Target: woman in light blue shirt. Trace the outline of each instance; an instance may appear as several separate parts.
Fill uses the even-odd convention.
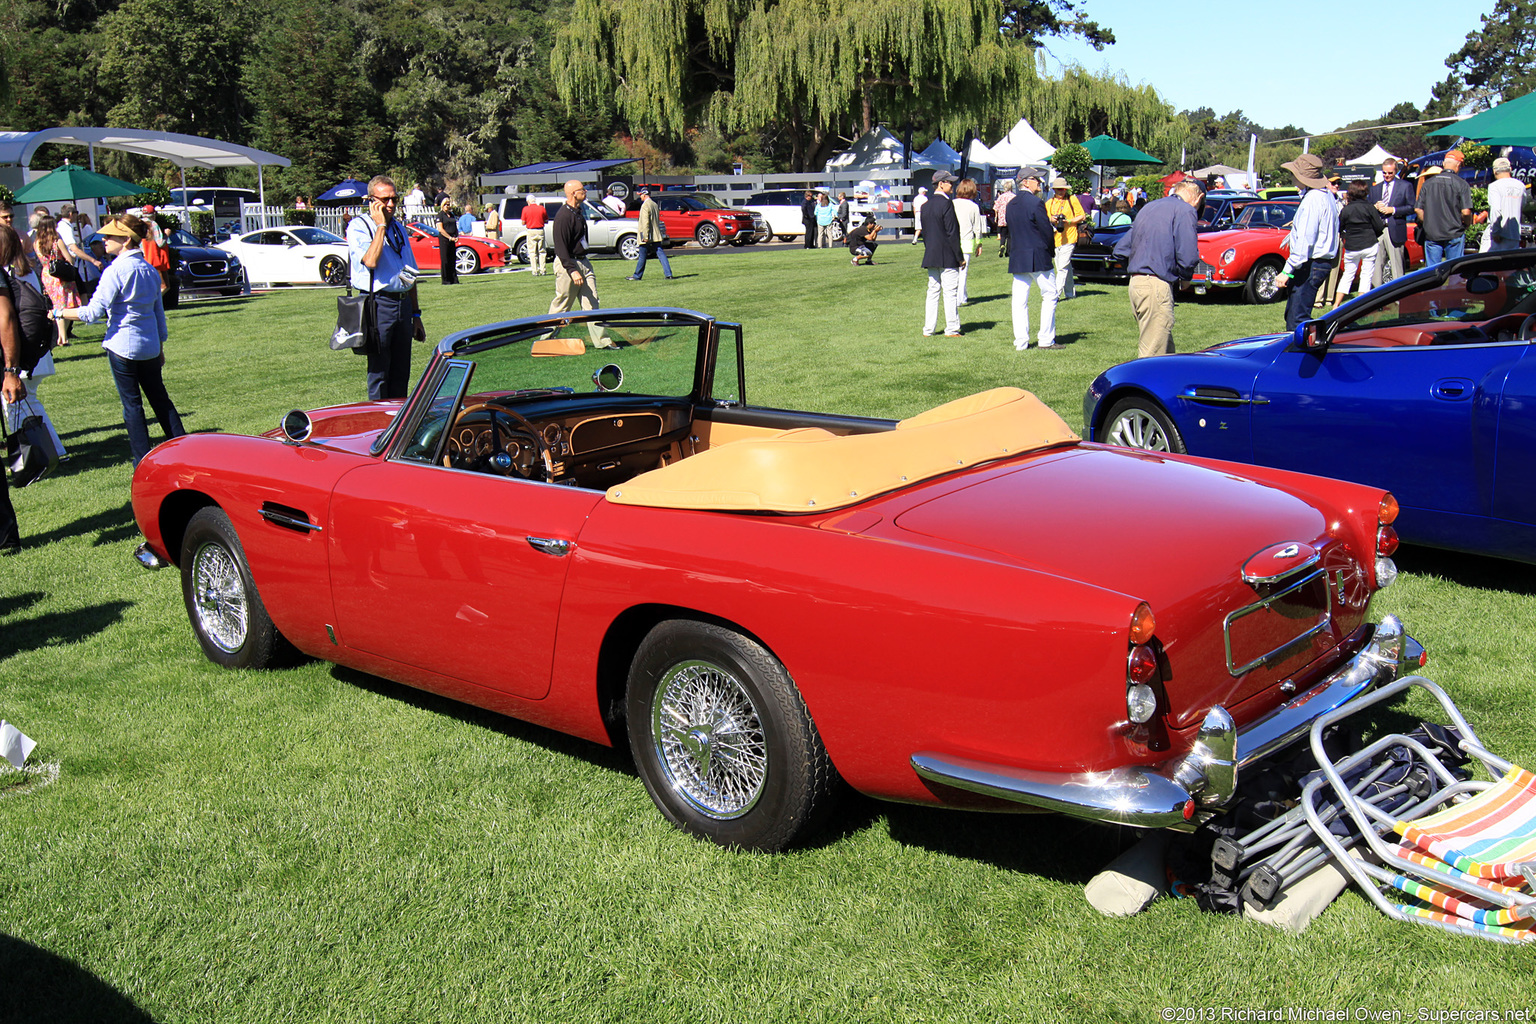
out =
[[[136,216],[124,215],[98,229],[111,259],[99,282],[88,306],[53,311],[56,318],[94,323],[106,316],[108,324],[103,342],[122,404],[134,466],[152,449],[140,395],[147,399],[168,439],[185,434],[177,410],[167,394],[162,380],[163,346],[168,334],[161,291],[162,277],[139,250],[148,226]]]

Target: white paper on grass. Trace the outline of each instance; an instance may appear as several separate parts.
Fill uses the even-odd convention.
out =
[[[17,770],[22,769],[28,757],[36,746],[35,742],[10,723],[0,720],[0,754]]]

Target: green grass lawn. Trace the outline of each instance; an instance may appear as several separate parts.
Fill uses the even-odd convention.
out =
[[[34,773],[0,775],[0,1021],[728,1021],[1161,1021],[1161,1008],[1391,1010],[1529,1006],[1536,998],[1529,954],[1388,923],[1361,897],[1347,893],[1299,938],[1167,900],[1132,920],[1105,920],[1086,906],[1080,886],[1135,836],[1058,817],[971,815],[853,800],[812,847],[778,856],[726,853],[666,827],[624,755],[320,662],[264,673],[221,671],[203,658],[186,621],[174,572],[148,573],[134,564],[128,450],[98,328],[81,328],[42,393],[74,458],[49,480],[14,495],[27,550],[0,562],[0,715],[39,740]],[[1033,390],[1077,427],[1084,388],[1101,369],[1135,354],[1135,328],[1123,287],[1086,283],[1058,315],[1063,351],[1014,353],[1004,263],[989,251],[973,271],[963,339],[920,338],[924,284],[917,246],[887,244],[873,268],[851,268],[844,250],[678,256],[676,281],[625,282],[626,263],[598,263],[604,305],[686,306],[745,323],[751,403],[895,417],[1003,383]],[[171,313],[166,380],[189,431],[269,430],[284,411],[363,398],[363,359],[328,351],[335,292],[308,290],[188,305]],[[1402,577],[1374,606],[1400,615],[1431,652],[1429,674],[1448,687],[1496,751],[1535,763],[1536,601],[1529,567],[1405,548]],[[553,280],[518,273],[422,286],[430,338],[479,323],[544,312]],[[1181,303],[1176,336],[1181,351],[1279,327],[1281,307],[1248,307],[1227,296]]]

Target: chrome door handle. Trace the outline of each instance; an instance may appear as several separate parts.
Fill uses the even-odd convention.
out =
[[[574,545],[568,540],[528,536],[525,540],[535,549],[545,553],[557,556],[566,556]]]

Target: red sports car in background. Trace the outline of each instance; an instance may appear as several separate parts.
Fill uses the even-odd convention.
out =
[[[1298,199],[1264,199],[1247,202],[1230,230],[1203,232],[1198,237],[1200,257],[1192,282],[1196,292],[1203,295],[1209,288],[1242,288],[1245,301],[1252,303],[1273,302],[1283,294],[1274,281],[1289,255],[1288,240],[1290,227],[1299,206]],[[1422,247],[1414,241],[1410,223],[1406,270],[1421,263],[1423,258]]]
[[[503,242],[471,235],[460,235],[454,247],[454,266],[460,275],[472,274],[487,269],[508,266],[511,248]],[[407,224],[413,254],[421,271],[441,270],[440,239],[435,225],[419,223]]]
[[[956,400],[899,421],[754,406],[748,400],[741,326],[680,309],[614,309],[488,324],[443,339],[410,399],[291,413],[267,436],[196,433],[161,444],[136,468],[132,494],[145,566],[177,565],[193,632],[208,658],[224,666],[257,668],[279,661],[288,648],[604,744],[628,743],[643,784],[666,819],[725,846],[777,850],[804,840],[826,818],[843,783],[876,798],[956,807],[1031,808],[1144,827],[1188,829],[1228,808],[1250,767],[1304,736],[1312,720],[1419,662],[1422,652],[1395,620],[1369,621],[1371,595],[1392,580],[1395,502],[1382,489],[1279,470],[1085,443],[1034,395],[1007,387]]]

